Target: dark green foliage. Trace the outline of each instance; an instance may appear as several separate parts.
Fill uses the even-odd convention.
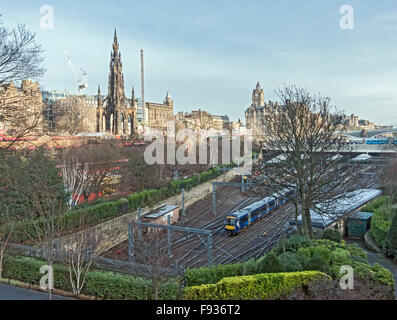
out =
[[[42,201],[42,206],[46,205],[45,193],[42,198],[37,191],[45,188],[46,191],[50,191],[59,197],[60,203],[64,202],[65,208],[68,196],[64,190],[62,178],[60,176],[54,160],[50,157],[39,150],[31,153],[26,158],[18,154],[2,154],[0,157],[0,170],[1,174],[0,181],[0,214],[6,214],[20,220],[26,218],[27,212],[32,213],[36,213],[38,205],[34,201]]]
[[[304,271],[305,269],[304,265],[307,264],[308,260],[303,257],[291,252],[288,252],[284,253],[279,256],[279,260],[281,263],[283,272],[289,272]],[[304,264],[301,263],[303,262]]]
[[[397,211],[395,208],[394,210],[394,216],[388,235],[387,241],[385,247],[385,252],[387,256],[397,258]]]
[[[337,242],[341,241],[343,238],[342,234],[336,229],[326,229],[323,234],[323,239],[327,239],[332,241]]]
[[[323,256],[317,253],[318,254],[313,255],[313,257],[308,261],[307,266],[306,266],[308,270],[315,270],[323,272],[328,274],[332,274],[332,271],[329,264],[324,258]]]
[[[152,300],[154,297],[153,287],[150,280],[111,272],[99,271],[88,271],[85,285],[82,290],[82,294],[108,299],[135,300]],[[46,263],[36,259],[25,257],[17,257],[7,255],[4,263],[3,278],[8,278],[34,284],[38,284],[42,275],[39,271],[41,266]],[[54,264],[54,287],[69,292],[72,290],[70,281],[68,268],[64,265]],[[160,284],[159,291],[159,299],[163,300],[177,299],[180,291],[178,281],[171,280]]]
[[[296,252],[299,248],[304,247],[308,247],[312,245],[313,245],[313,241],[304,237],[298,235],[294,235],[280,242],[276,250],[276,253],[279,254],[289,251]]]
[[[260,271],[264,273],[276,273],[281,272],[283,271],[283,267],[279,259],[275,253],[274,252],[270,252],[261,260],[260,261]]]

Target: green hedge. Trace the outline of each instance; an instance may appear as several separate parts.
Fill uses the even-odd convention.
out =
[[[154,298],[154,292],[152,284],[150,280],[111,272],[99,271],[91,271],[87,274],[86,283],[82,290],[82,294],[99,297],[97,298],[124,300],[150,300]],[[4,267],[2,277],[34,284],[39,284],[40,279],[43,275],[39,271],[41,266],[46,264],[44,261],[39,260],[28,257],[14,256],[7,255],[4,262]],[[62,290],[72,292],[68,268],[64,265],[58,264],[54,264],[54,287]],[[180,288],[178,281],[170,281],[160,284],[159,291],[159,299],[164,300],[173,300],[178,299]]]
[[[357,264],[362,271],[358,276],[363,275],[367,275],[365,279],[373,280],[377,283],[390,284],[394,285],[393,275],[386,269],[382,267],[385,275],[387,275],[387,283],[382,282],[385,277],[377,278],[378,273],[374,273],[374,268],[368,262],[366,252],[355,244],[346,244],[344,240],[337,242],[325,239],[315,240],[310,240],[297,236],[293,236],[279,243],[278,247],[259,259],[235,264],[213,266],[209,268],[189,269],[185,270],[185,278],[187,286],[197,286],[207,284],[215,284],[224,278],[228,277],[266,273],[291,272],[311,271],[313,270],[322,272],[327,274],[334,279],[338,279],[340,275],[339,273],[341,265],[351,265],[354,269]]]
[[[184,299],[191,300],[253,300],[276,299],[293,292],[299,288],[303,288],[310,282],[317,280],[330,280],[330,277],[323,273],[315,271],[308,271],[304,272],[256,274],[256,275],[225,278],[215,284],[210,284],[192,287],[188,287],[184,289]]]
[[[157,189],[145,190],[133,194],[125,199],[120,199],[115,201],[103,202],[95,205],[69,211],[60,217],[61,220],[62,230],[70,230],[79,226],[81,222],[81,217],[84,216],[86,220],[95,223],[116,217],[122,214],[119,209],[121,204],[127,199],[128,205],[128,211],[130,212],[140,207],[150,206],[169,197],[179,194],[182,188],[188,190],[201,184],[216,178],[222,174],[221,167],[217,166],[199,174],[186,179],[172,181],[165,187]],[[13,235],[12,242],[21,243],[31,240],[28,234],[34,234],[34,227],[32,223],[28,221],[22,221],[13,226]],[[232,167],[232,165],[225,165],[224,167]],[[26,230],[33,230],[27,234]]]

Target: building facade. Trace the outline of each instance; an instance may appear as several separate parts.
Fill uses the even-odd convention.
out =
[[[150,127],[150,128],[154,128],[162,130],[167,130],[167,122],[174,120],[173,107],[173,101],[169,92],[168,91],[162,105],[159,103],[145,102],[145,106],[147,109],[148,119],[146,125]]]

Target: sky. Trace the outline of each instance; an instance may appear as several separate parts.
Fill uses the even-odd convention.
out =
[[[174,112],[204,109],[214,114],[227,115],[233,120],[244,119],[244,111],[251,103],[251,93],[258,80],[265,92],[265,100],[278,100],[275,91],[286,84],[293,84],[332,98],[333,104],[340,110],[380,124],[397,124],[397,2],[393,0],[307,0],[303,1],[289,0],[181,0],[107,1],[1,0],[0,11],[4,25],[8,27],[24,24],[37,34],[37,41],[44,49],[46,73],[40,82],[43,89],[77,92],[77,83],[63,52],[67,51],[80,77],[82,67],[87,73],[88,86],[86,94],[96,94],[98,84],[102,89],[102,94],[106,94],[110,55],[114,29],[116,27],[122,58],[126,93],[129,97],[133,85],[139,98],[140,86],[140,49],[145,50],[145,101],[162,102],[168,90],[174,100]],[[339,24],[345,14],[339,12],[342,5],[350,5],[354,11],[354,29],[342,29]],[[53,29],[43,27],[43,17],[47,14],[39,9],[48,4],[53,10]]]

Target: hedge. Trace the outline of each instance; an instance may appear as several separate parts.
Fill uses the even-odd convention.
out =
[[[366,252],[355,244],[346,244],[345,241],[335,242],[327,239],[315,240],[310,240],[297,236],[293,236],[279,243],[278,247],[274,249],[264,256],[257,260],[252,260],[242,263],[214,266],[209,268],[187,269],[185,273],[186,286],[197,286],[207,284],[215,284],[224,278],[229,277],[267,273],[289,272],[312,271],[319,271],[328,274],[334,279],[338,279],[341,265],[351,265],[355,268],[356,262],[368,274],[372,274],[371,279],[378,283],[382,279],[377,279],[373,272],[373,268],[368,262]],[[390,284],[395,282],[392,275],[386,268],[384,271],[388,274]]]
[[[82,294],[93,296],[106,299],[127,300],[152,300],[154,297],[154,292],[151,280],[117,273],[93,270],[88,272],[85,285],[82,290]],[[27,257],[6,255],[4,263],[4,267],[2,277],[34,284],[39,284],[40,278],[44,275],[39,272],[41,266],[45,265],[44,261]],[[54,264],[54,287],[66,291],[71,292],[72,290],[67,266],[59,264]],[[159,299],[164,300],[174,300],[178,298],[180,289],[179,283],[175,280],[171,280],[160,284],[159,291]]]
[[[130,212],[140,207],[149,206],[167,198],[180,193],[182,188],[188,190],[201,184],[217,177],[222,174],[221,167],[217,166],[209,170],[196,175],[189,178],[172,181],[165,187],[157,189],[145,190],[133,194],[125,199],[120,199],[115,201],[103,202],[95,205],[69,211],[59,217],[61,221],[62,230],[66,231],[78,227],[81,222],[81,217],[84,216],[86,220],[92,223],[96,223],[101,221],[119,216],[123,214],[120,209],[121,206],[126,200],[128,204],[128,211]],[[34,225],[28,221],[21,221],[13,226],[13,231],[12,242],[18,243],[22,243],[32,239],[27,235],[34,234]],[[232,165],[226,165],[222,167],[232,167]],[[26,230],[32,230],[32,232],[26,232]]]
[[[210,284],[192,287],[188,287],[184,289],[184,299],[189,300],[254,300],[277,299],[293,292],[298,289],[303,288],[310,282],[318,280],[331,280],[330,277],[323,273],[315,271],[307,271],[303,272],[257,274],[256,275],[235,277],[225,278],[215,284]]]

